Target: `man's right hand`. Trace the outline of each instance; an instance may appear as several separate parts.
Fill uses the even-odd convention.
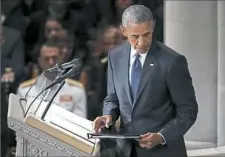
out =
[[[100,132],[102,128],[107,127],[105,128],[109,128],[109,126],[112,122],[112,116],[110,115],[104,115],[106,116],[101,116],[96,118],[93,123],[93,129],[96,133]]]

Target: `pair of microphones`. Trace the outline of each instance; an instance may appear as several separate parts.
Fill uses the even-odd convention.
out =
[[[46,70],[45,71],[45,72],[49,72],[60,71],[70,68],[76,68],[76,70],[79,70],[81,68],[82,64],[82,63],[81,59],[77,58],[75,59],[74,59],[68,62],[64,63],[60,64],[62,63],[58,63],[53,67]]]
[[[65,79],[76,75],[79,74],[80,68],[81,70],[82,63],[80,59],[75,59],[71,61],[61,64],[62,63],[57,63],[55,66],[44,71],[44,73],[47,72],[60,72],[60,75],[49,85],[42,90],[35,98],[31,103],[28,108],[25,114],[25,116],[26,116],[29,110],[29,109],[37,98],[45,91],[49,89],[59,83],[61,83],[60,84],[50,101],[48,103],[41,117],[41,118],[43,121],[54,99],[65,83]],[[70,70],[66,72],[66,73],[64,72],[68,69]]]
[[[81,59],[77,58],[79,59],[74,59],[68,62],[64,63],[58,63],[53,67],[46,70],[43,72],[61,72],[65,71],[70,68],[70,70],[66,72],[66,74],[59,75],[51,84],[44,89],[45,90],[46,90],[52,87],[66,79],[70,77],[72,77],[80,73],[80,68],[81,70],[82,63]]]

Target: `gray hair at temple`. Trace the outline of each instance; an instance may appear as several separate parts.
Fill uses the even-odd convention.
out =
[[[128,27],[126,26],[130,23],[140,24],[148,21],[151,21],[153,25],[153,29],[154,28],[154,24],[155,24],[152,13],[150,9],[143,5],[133,5],[129,7],[123,12],[122,19],[122,26],[124,27]]]

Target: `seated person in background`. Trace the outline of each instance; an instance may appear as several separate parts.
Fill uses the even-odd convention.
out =
[[[95,46],[95,51],[93,55],[93,63],[92,76],[91,83],[93,87],[94,93],[93,98],[91,99],[95,99],[95,101],[91,101],[89,106],[92,107],[92,114],[91,116],[93,119],[97,117],[102,115],[103,101],[107,94],[107,78],[108,58],[108,54],[109,50],[118,46],[122,44],[125,40],[123,37],[122,33],[118,27],[112,26],[108,26],[101,32],[98,40]],[[114,150],[116,142],[114,139],[101,139],[101,147],[100,156],[104,157],[108,157],[112,156],[115,152]],[[102,132],[108,132],[115,131],[119,126],[119,120],[116,124],[116,128],[106,129]]]
[[[64,60],[65,58],[64,62],[67,62],[75,58],[82,58],[83,56],[82,52],[77,49],[77,42],[76,38],[69,30],[63,29],[57,34],[57,35],[54,40],[56,40],[57,44],[62,50],[64,54]]]
[[[109,50],[118,46],[122,44],[125,40],[122,35],[122,34],[118,28],[119,27],[110,26],[106,28],[101,35],[99,40],[97,42],[94,57],[94,67],[97,69],[93,70],[98,72],[98,74],[96,72],[93,74],[97,74],[97,75],[94,76],[98,78],[97,81],[99,84],[97,85],[96,90],[98,90],[99,98],[99,103],[102,103],[105,97],[107,92],[106,91],[107,82],[106,78],[107,74],[108,58],[107,60]]]
[[[94,48],[92,63],[92,67],[90,76],[91,78],[88,83],[90,88],[93,92],[91,93],[93,93],[90,99],[93,99],[91,100],[87,100],[91,103],[89,105],[91,109],[92,107],[91,117],[94,119],[98,116],[102,115],[102,107],[103,107],[102,103],[107,93],[106,86],[107,88],[107,71],[108,61],[107,59],[108,51],[113,48],[121,44],[125,41],[118,27],[110,26],[108,27],[107,27],[99,34],[99,38],[96,43],[91,43],[93,44],[91,49],[93,50]]]
[[[73,34],[79,38],[79,44],[78,44],[81,49],[85,50],[86,46],[86,41],[88,40],[87,27],[83,15],[78,12],[71,9],[71,1],[57,0],[51,0],[47,3],[46,4],[46,8],[35,13],[30,16],[30,20],[31,20],[26,30],[25,38],[24,39],[27,46],[26,51],[28,53],[32,50],[34,46],[37,42],[41,40],[42,42],[45,37],[44,33],[46,22],[50,16],[51,17],[52,17],[59,22],[64,29],[70,30]],[[55,32],[57,31],[55,28]]]
[[[21,32],[13,28],[5,26],[0,27],[0,36],[1,58],[1,110],[1,143],[1,156],[4,157],[6,153],[8,145],[9,146],[15,146],[16,144],[12,130],[8,129],[7,123],[8,101],[8,95],[11,93],[15,93],[18,86],[24,79],[23,77],[24,63],[24,50],[22,36]]]
[[[60,106],[65,109],[78,115],[85,118],[87,117],[87,112],[86,97],[85,90],[82,84],[81,83],[71,79],[66,79],[66,83],[65,84],[54,99],[53,103]],[[50,40],[41,46],[41,48],[38,54],[38,64],[42,72],[43,71],[52,67],[57,63],[63,63],[63,53],[56,43],[56,42]],[[24,98],[26,94],[30,97],[34,97],[42,90],[48,85],[52,83],[52,82],[56,77],[58,73],[56,72],[45,72],[38,77],[27,81],[21,84],[18,89],[17,94],[18,95]],[[59,85],[56,85],[50,89],[50,92],[46,91],[40,96],[43,96],[44,100],[50,100],[55,92]],[[27,93],[30,88],[30,90],[28,94]]]
[[[56,39],[57,44],[60,48],[64,54],[64,62],[67,62],[73,59],[74,57],[75,51],[74,49],[75,45],[74,47],[74,42],[75,42],[73,37],[71,34],[69,37],[69,34],[67,30],[64,29],[60,31],[58,35],[57,34],[55,41]]]
[[[84,54],[78,48],[77,50],[76,40],[73,34],[72,34],[67,30],[64,29],[60,31],[54,39],[57,43],[57,44],[60,48],[62,51],[64,55],[63,54],[64,61],[62,62],[67,62],[73,60],[75,58],[79,58],[83,61]],[[80,75],[76,75],[72,77],[73,79],[78,80],[80,79]],[[83,64],[81,68],[83,71]],[[85,84],[81,83],[85,86]]]
[[[31,47],[27,49],[28,52],[27,57],[28,57],[27,59],[32,61],[33,62],[37,62],[35,57],[34,57],[37,52],[36,52],[39,47],[44,44],[47,40],[52,40],[60,35],[61,31],[63,31],[63,24],[58,20],[54,17],[50,16],[51,17],[48,17],[44,25],[44,27],[43,32],[40,32],[41,35],[40,36],[37,42],[36,42],[34,47]]]
[[[51,20],[49,19],[50,20],[46,22],[46,28],[45,33],[46,39],[44,40],[54,40],[58,46],[61,50],[63,54],[63,62],[67,62],[75,58],[82,58],[83,56],[82,51],[77,50],[76,40],[73,34],[67,30],[62,28],[60,24],[52,19]],[[34,78],[35,74],[36,76],[36,71],[39,71],[36,65],[38,61],[37,62],[37,58],[35,54],[38,54],[41,46],[42,46],[44,42],[43,41],[39,43],[35,46],[35,47],[31,53],[32,57],[32,62],[29,63],[28,74],[27,80],[28,79]],[[79,78],[79,76],[74,76],[73,79],[78,80]],[[52,25],[55,25],[55,29],[49,27]]]
[[[31,52],[28,57],[34,62],[36,62],[36,58],[32,57],[34,56],[33,53],[36,53],[37,50],[40,45],[44,44],[46,40],[59,40],[57,41],[60,47],[63,47],[62,51],[67,51],[66,55],[65,53],[65,58],[67,61],[72,59],[75,57],[83,58],[81,59],[84,61],[87,55],[86,51],[80,49],[79,44],[79,40],[81,39],[78,40],[77,36],[75,36],[71,29],[68,29],[64,22],[61,21],[54,17],[50,16],[51,17],[48,17],[46,22],[44,26],[44,31],[42,32],[38,41],[35,45],[34,49]]]
[[[1,19],[3,19],[3,25],[6,26],[10,27],[20,32],[22,36],[24,35],[27,25],[27,23],[23,15],[22,6],[23,0],[1,0]]]
[[[89,28],[90,33],[93,37],[94,38],[96,34],[95,30],[104,27],[104,26],[115,25],[119,26],[121,23],[121,19],[123,11],[130,6],[136,4],[140,4],[145,6],[149,8],[153,13],[153,15],[156,21],[155,30],[154,36],[155,34],[157,40],[163,42],[163,0],[88,0],[83,10],[84,14],[85,14],[86,20],[91,28],[90,30]]]
[[[2,27],[0,30],[0,34],[1,58],[1,80],[4,80],[7,74],[5,73],[5,69],[8,68],[12,68],[12,71],[15,77],[16,84],[19,84],[21,80],[22,82],[23,77],[24,63],[24,45],[22,40],[22,36],[20,32],[13,28],[8,27],[6,26],[2,26]]]
[[[124,10],[128,7],[133,4],[135,0],[91,0],[92,1],[87,1],[87,3],[83,10],[84,14],[85,14],[86,20],[90,28],[89,31],[90,35],[95,39],[96,33],[96,29],[101,29],[107,26],[113,25],[118,26],[121,24],[121,16]]]

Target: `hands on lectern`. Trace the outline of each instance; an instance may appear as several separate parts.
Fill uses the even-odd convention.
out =
[[[107,139],[140,139],[141,136],[140,135],[132,134],[125,134],[122,132],[116,132],[116,130],[114,128],[114,122],[112,120],[112,116],[110,115],[105,115],[96,118],[93,123],[93,129],[94,133],[90,133],[86,136],[88,136],[88,138]]]
[[[112,116],[110,115],[106,115],[104,116],[98,117],[94,120],[93,125],[93,131],[94,129],[95,133],[99,133],[105,130],[107,130],[107,128],[110,129],[113,124],[112,120]]]

